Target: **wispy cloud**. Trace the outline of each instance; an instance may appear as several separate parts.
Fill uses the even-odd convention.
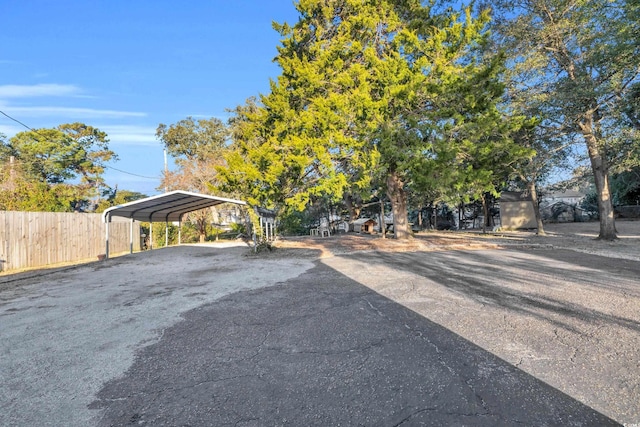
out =
[[[152,127],[146,126],[122,125],[117,125],[115,126],[100,126],[99,128],[108,134],[111,145],[128,145],[151,146],[159,146],[160,142],[156,139],[155,134],[156,129]]]
[[[199,119],[203,119],[208,120],[212,118],[216,118],[224,122],[230,118],[231,114],[232,113],[228,113],[228,114],[224,116],[220,115],[216,115],[196,114],[188,114],[184,115],[185,119],[187,117],[191,117],[197,120]]]
[[[155,134],[155,128],[148,126],[122,125],[109,126],[109,125],[102,126],[98,124],[97,128],[107,133],[110,141],[110,145],[145,146],[161,147],[161,142],[156,139]],[[0,123],[0,134],[10,137],[27,129],[19,126],[7,125]]]
[[[56,107],[51,106],[29,107],[22,107],[4,106],[5,112],[23,117],[42,117],[53,116],[77,119],[96,118],[120,118],[145,117],[148,115],[143,112],[138,112],[111,110],[84,108]]]
[[[36,85],[0,85],[0,98],[22,98],[31,97],[54,96],[71,96],[80,94],[80,88],[74,85],[52,84],[38,84]]]

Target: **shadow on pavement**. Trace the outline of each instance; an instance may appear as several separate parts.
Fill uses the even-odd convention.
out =
[[[640,276],[640,263],[624,260],[616,260],[616,264],[598,265],[599,272],[594,269],[596,257],[565,250],[553,250],[553,255],[548,255],[548,264],[533,263],[529,257],[521,260],[512,257],[507,260],[500,258],[500,251],[492,251],[493,258],[488,256],[486,251],[464,251],[464,258],[453,252],[434,252],[421,257],[413,253],[395,253],[355,254],[350,257],[362,263],[384,264],[431,279],[450,290],[480,303],[499,307],[547,321],[557,326],[573,332],[577,332],[569,322],[565,322],[561,319],[578,319],[582,321],[594,322],[598,321],[623,327],[636,332],[640,331],[640,323],[631,319],[587,308],[569,301],[542,295],[533,295],[526,290],[517,290],[500,284],[500,282],[523,282],[544,286],[555,286],[545,279],[550,276],[561,277],[564,282],[573,282],[604,289],[622,288],[620,284],[611,282],[612,275],[633,268],[633,274]],[[638,287],[635,284],[624,291],[632,295],[640,293]],[[563,268],[562,262],[571,263],[574,269]],[[534,252],[537,257],[545,257],[545,251]],[[451,259],[459,256],[459,263]]]
[[[325,265],[320,264],[301,276],[275,287],[236,293],[186,313],[183,321],[165,330],[160,341],[141,350],[126,376],[106,384],[90,407],[97,410],[98,425],[234,425],[253,426],[276,425],[374,425],[379,426],[420,425],[471,425],[475,426],[522,425],[603,426],[619,424],[440,326],[359,284]]]

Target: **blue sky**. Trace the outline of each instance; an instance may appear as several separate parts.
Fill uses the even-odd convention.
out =
[[[0,110],[32,128],[51,128],[63,123],[82,122],[109,133],[111,147],[121,159],[109,165],[130,174],[110,169],[104,174],[108,185],[152,195],[156,193],[164,163],[162,144],[154,138],[158,123],[171,124],[187,117],[227,119],[226,109],[243,103],[248,97],[267,92],[270,78],[276,78],[280,69],[272,62],[281,37],[271,28],[272,21],[295,23],[298,16],[292,0],[197,0],[183,2],[162,0],[133,0],[68,1],[23,0],[5,2],[0,8],[3,24],[0,33]],[[26,128],[0,114],[0,132],[9,137]]]

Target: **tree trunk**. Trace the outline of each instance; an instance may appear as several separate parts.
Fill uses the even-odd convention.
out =
[[[380,220],[381,234],[383,239],[387,238],[386,237],[386,227],[384,209],[384,202],[381,198],[380,203]]]
[[[206,219],[202,218],[199,218],[195,221],[197,222],[197,226],[199,233],[199,241],[200,243],[204,243],[206,239],[207,229]]]
[[[537,225],[537,235],[543,236],[546,235],[540,212],[540,210],[537,192],[535,181],[531,180],[532,181],[527,181],[527,189],[530,195],[532,201],[534,212],[535,217]]]
[[[432,227],[434,230],[438,230],[438,213],[437,202],[432,209],[432,213],[431,218]]]
[[[387,178],[387,194],[391,202],[393,215],[394,233],[395,238],[403,240],[411,238],[411,234],[408,225],[407,196],[402,179],[398,175],[397,171],[391,171]]]
[[[355,220],[358,219],[361,209],[354,201],[352,195],[348,194],[345,194],[343,200],[344,198],[345,205],[349,213],[349,222],[350,230],[346,231],[352,231],[351,228]]]
[[[598,145],[598,141],[593,132],[593,113],[585,115],[585,119],[579,124],[586,143],[594,177],[597,194],[600,224],[600,231],[598,239],[607,240],[615,240],[617,237],[612,199],[611,198],[608,175],[608,165],[606,157]]]
[[[487,224],[488,208],[486,198],[487,197],[483,194],[481,198],[482,203],[483,213],[482,230],[483,234],[486,233],[487,229]]]

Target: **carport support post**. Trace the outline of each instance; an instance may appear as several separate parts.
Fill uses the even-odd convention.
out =
[[[149,249],[152,250],[153,248],[153,222],[150,221],[149,230]]]
[[[105,259],[109,259],[109,225],[111,218],[109,214],[105,219]]]
[[[178,223],[178,245],[181,245],[181,231],[182,223],[181,218]]]
[[[133,232],[134,220],[132,217],[130,220],[130,254],[134,253],[133,252]]]
[[[168,247],[169,238],[168,234],[169,230],[168,221],[166,221],[165,224],[165,247]]]

